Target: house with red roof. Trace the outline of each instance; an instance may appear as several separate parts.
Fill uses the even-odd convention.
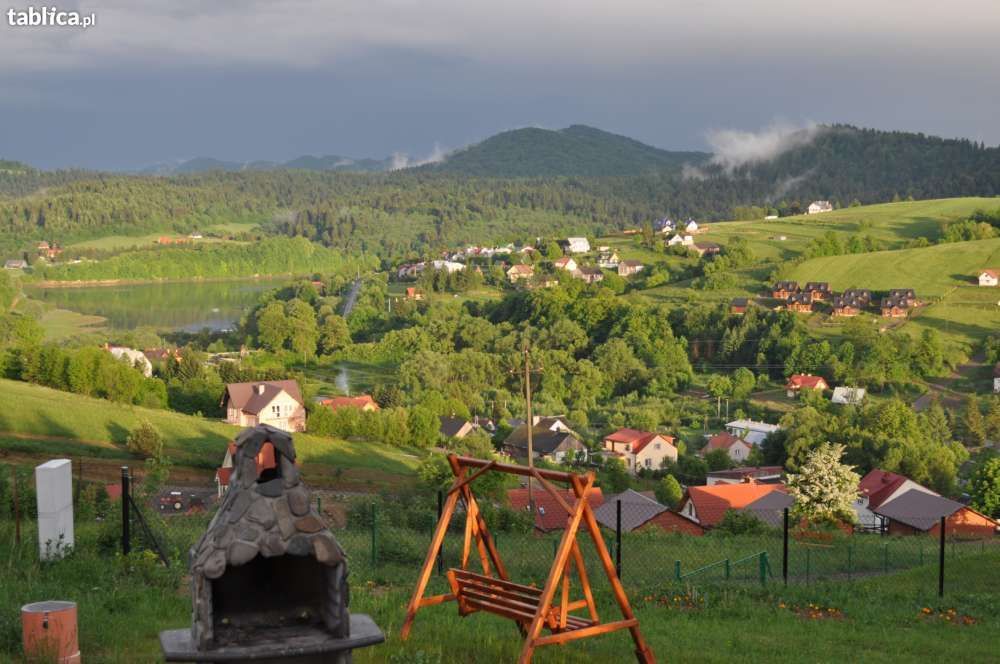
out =
[[[345,407],[355,408],[364,412],[371,412],[380,410],[378,403],[374,400],[372,396],[367,394],[353,396],[355,397],[347,396],[330,397],[322,400],[320,404],[334,410]]]
[[[1000,282],[1000,269],[982,269],[978,275],[978,284],[982,287],[996,287]]]
[[[823,391],[831,389],[823,377],[810,374],[794,374],[788,378],[786,385],[786,392],[788,397],[795,397],[804,389],[810,389]]]
[[[222,464],[217,470],[215,476],[218,496],[221,498],[228,490],[233,470],[233,461],[237,448],[235,441],[230,441],[227,445]],[[257,455],[256,464],[258,477],[265,470],[275,468],[277,464],[273,446],[269,444],[264,444]]]
[[[784,484],[761,484],[751,480],[737,484],[718,484],[711,486],[690,486],[685,493],[678,510],[681,515],[707,528],[717,525],[729,510],[742,510],[769,494],[776,491],[784,493],[786,490]]]
[[[628,471],[634,474],[643,468],[654,470],[661,469],[665,461],[676,462],[678,457],[678,450],[674,444],[675,438],[667,435],[627,428],[622,428],[606,436],[603,442],[604,456],[622,458]]]
[[[858,497],[854,506],[860,525],[872,528],[881,526],[881,521],[876,514],[880,507],[907,492],[913,490],[921,491],[931,495],[938,495],[937,493],[900,474],[879,469],[873,469],[860,480],[858,490]]]
[[[535,529],[544,533],[565,529],[569,515],[558,501],[535,481],[532,490],[532,496],[535,506]],[[526,487],[507,490],[507,496],[511,508],[518,511],[528,510],[529,506],[528,491]],[[592,510],[599,508],[604,502],[604,497],[600,487],[595,487],[587,494],[588,502]],[[577,500],[575,494],[571,490],[561,489],[556,491],[566,504],[572,507]]]
[[[886,530],[890,535],[905,535],[928,534],[939,538],[942,518],[946,536],[976,539],[994,538],[1000,526],[997,521],[961,503],[918,489],[910,489],[891,500],[884,502],[873,511],[887,521]]]
[[[709,453],[718,450],[724,450],[733,461],[739,463],[745,462],[749,456],[753,448],[752,444],[740,437],[736,436],[726,430],[711,437],[703,448],[699,452],[700,456],[704,457]]]
[[[555,268],[565,270],[569,272],[573,272],[577,270],[578,266],[577,262],[571,256],[564,256],[552,262]]]

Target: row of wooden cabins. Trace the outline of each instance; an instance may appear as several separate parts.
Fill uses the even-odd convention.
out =
[[[796,281],[779,281],[772,286],[771,295],[774,299],[783,301],[788,310],[803,313],[811,313],[815,302],[829,302],[833,316],[842,317],[850,317],[858,315],[871,307],[873,302],[872,292],[868,289],[856,288],[848,288],[839,295],[835,295],[831,290],[828,282],[807,282],[802,288]],[[910,288],[891,289],[880,301],[878,308],[883,317],[894,318],[905,317],[917,302],[914,289]]]

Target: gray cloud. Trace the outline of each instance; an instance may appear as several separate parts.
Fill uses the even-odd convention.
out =
[[[722,167],[728,174],[740,167],[769,161],[790,149],[810,144],[825,128],[812,123],[799,127],[783,123],[776,123],[757,132],[727,129],[708,131],[707,140],[713,153],[712,163]]]

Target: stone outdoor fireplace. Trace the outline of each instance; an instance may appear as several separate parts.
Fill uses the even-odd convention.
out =
[[[176,661],[333,662],[350,662],[350,649],[383,642],[384,636],[367,615],[350,615],[346,555],[316,510],[296,467],[294,446],[290,434],[265,425],[243,430],[237,438],[230,488],[206,531],[189,553],[193,610],[191,630],[172,630],[161,633],[161,641],[167,661]]]

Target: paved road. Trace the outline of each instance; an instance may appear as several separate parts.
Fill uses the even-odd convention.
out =
[[[345,318],[349,316],[355,305],[361,288],[361,279],[359,278],[353,282],[350,290],[345,297],[343,303],[342,316]]]

